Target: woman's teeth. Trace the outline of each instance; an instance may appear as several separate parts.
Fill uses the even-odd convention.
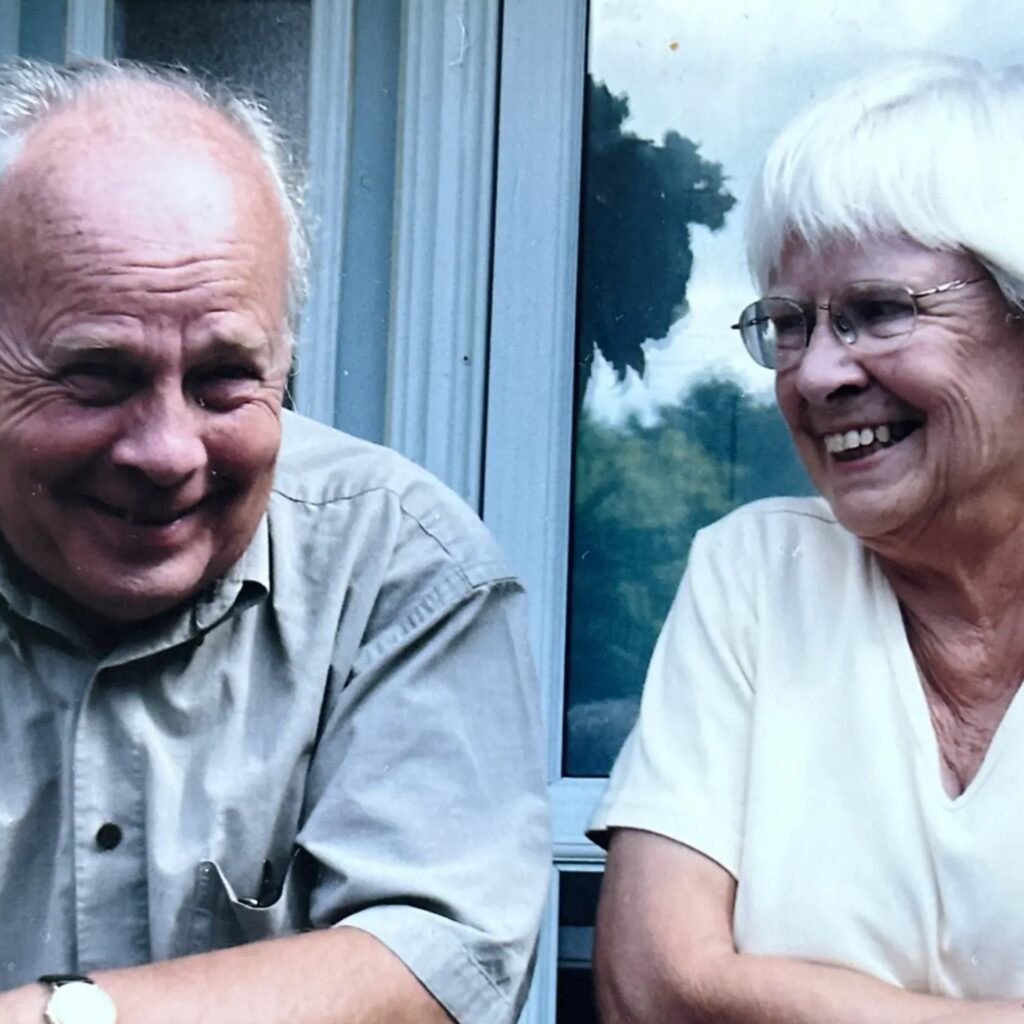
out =
[[[860,455],[867,455],[868,451],[861,452],[860,449],[876,450],[897,443],[914,430],[919,424],[907,422],[894,422],[894,423],[848,430],[824,435],[823,440],[826,451],[834,456],[855,451]]]

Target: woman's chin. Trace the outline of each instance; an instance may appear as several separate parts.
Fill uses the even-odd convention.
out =
[[[909,536],[918,532],[914,527],[915,522],[921,518],[921,502],[914,500],[912,495],[905,493],[893,493],[896,489],[885,488],[858,493],[852,492],[825,494],[826,499],[840,524],[869,547],[875,546],[902,536]]]

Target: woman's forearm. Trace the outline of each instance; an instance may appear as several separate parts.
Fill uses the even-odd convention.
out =
[[[737,953],[732,929],[736,884],[727,871],[700,853],[663,836],[635,830],[619,830],[612,839],[598,913],[594,962],[599,1004],[604,1024],[997,1024],[1024,1023],[1024,1009],[1010,1003],[970,1003],[906,990],[855,970],[807,960]]]
[[[999,1003],[972,1004],[957,1000],[907,991],[849,969],[785,958],[730,954],[696,962],[664,964],[658,970],[655,958],[643,970],[635,962],[623,965],[621,970],[605,965],[597,991],[604,1024],[651,1024],[667,1020],[677,1024],[981,1024],[1024,1023],[1024,1011],[1017,1004]]]

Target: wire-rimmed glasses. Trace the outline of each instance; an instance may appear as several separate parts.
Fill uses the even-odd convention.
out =
[[[927,289],[914,291],[907,285],[885,280],[856,281],[845,286],[827,304],[802,303],[792,298],[777,296],[764,297],[745,307],[733,329],[739,330],[746,349],[757,364],[770,369],[787,370],[799,363],[808,344],[818,310],[827,311],[834,333],[843,343],[874,352],[892,348],[913,332],[919,311],[917,299],[957,290],[985,279],[977,277],[969,279],[958,279]]]

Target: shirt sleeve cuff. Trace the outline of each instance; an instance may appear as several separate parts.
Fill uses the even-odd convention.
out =
[[[394,953],[459,1024],[507,1024],[514,1020],[519,1008],[486,971],[457,935],[464,927],[425,910],[408,906],[373,906],[357,912],[339,921],[335,927],[355,927],[375,937]],[[511,985],[510,992],[519,986]]]
[[[606,802],[599,805],[587,829],[587,838],[606,849],[613,828],[630,828],[661,835],[686,845],[716,862],[734,877],[738,879],[740,840],[732,831],[708,820],[701,821],[699,815],[687,815],[684,809],[668,810],[662,807],[619,800],[613,803]]]

